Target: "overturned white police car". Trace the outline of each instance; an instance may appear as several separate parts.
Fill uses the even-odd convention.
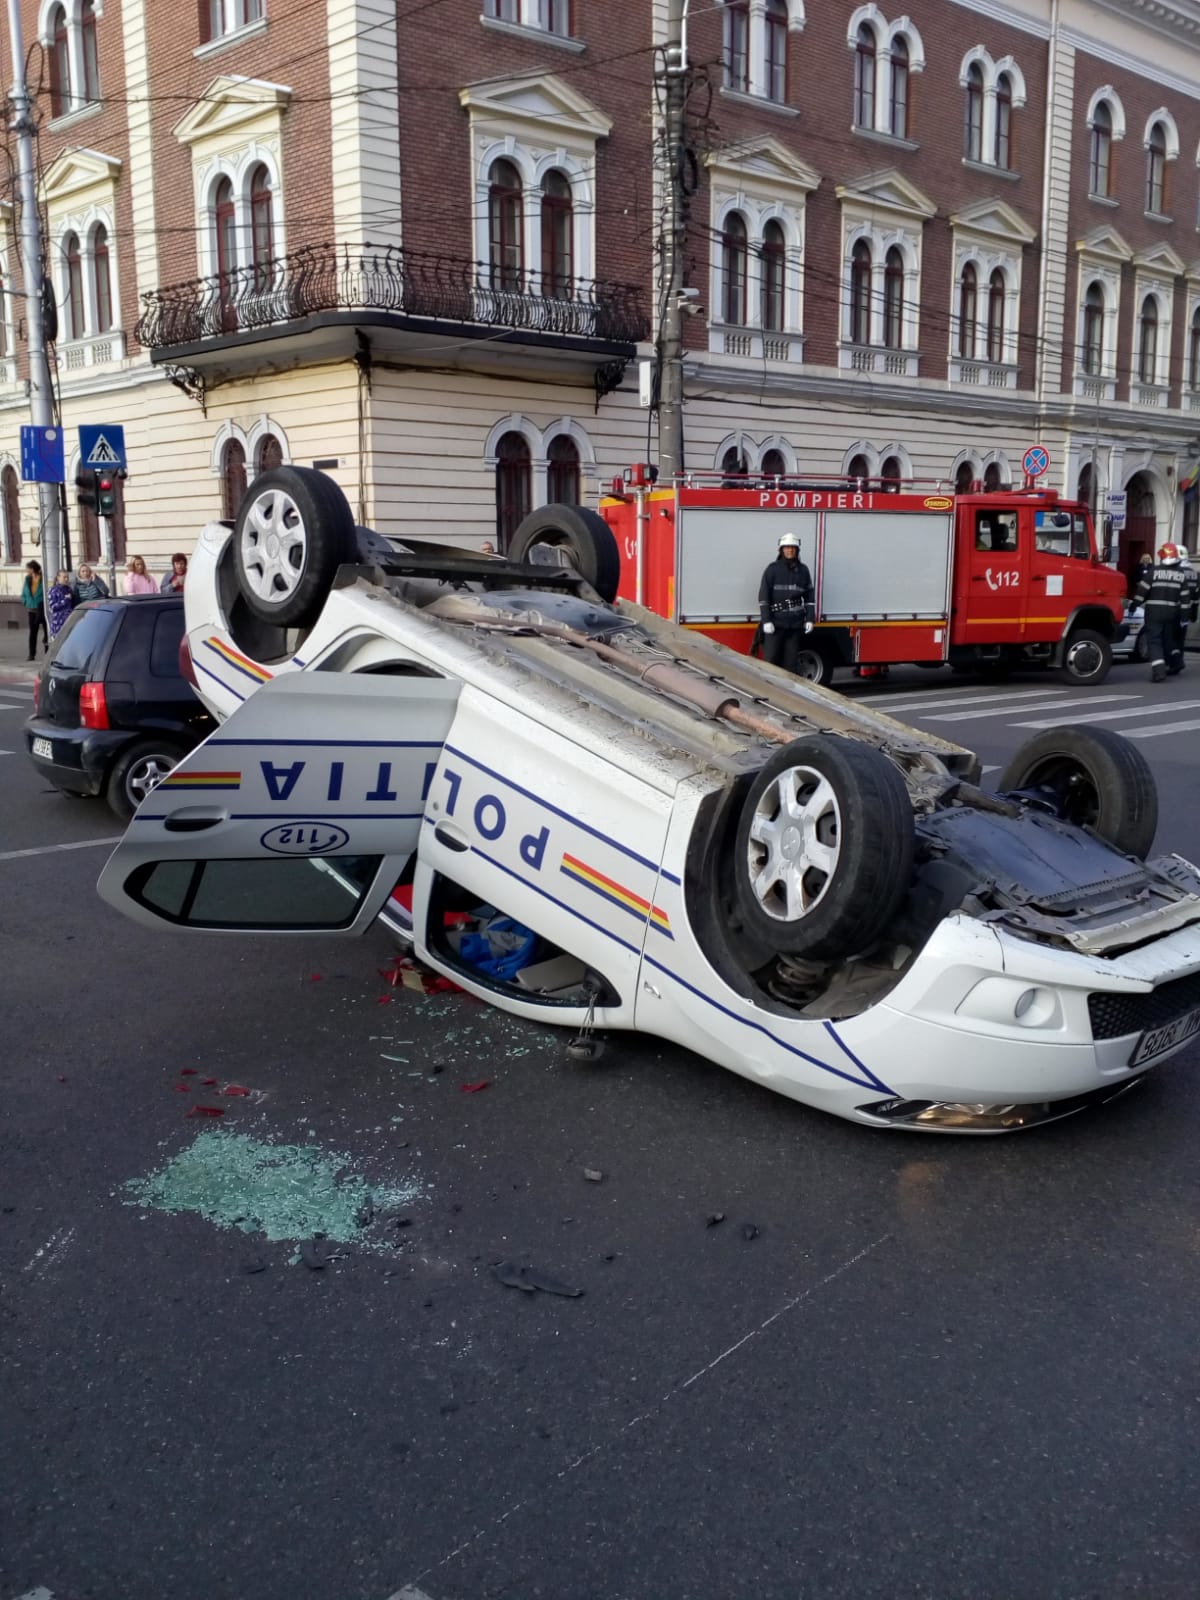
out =
[[[605,523],[582,508],[547,507],[526,520],[504,560],[425,543],[407,548],[356,526],[341,491],[322,473],[284,467],[258,476],[234,523],[204,527],[186,589],[188,670],[221,725],[143,803],[99,880],[105,899],[143,923],[226,932],[361,932],[403,896],[418,958],[475,995],[514,1014],[584,1031],[633,1029],[673,1041],[789,1097],[874,1127],[986,1133],[1036,1125],[1124,1091],[1200,1029],[1200,874],[1176,855],[1148,860],[1158,815],[1153,778],[1137,749],[1106,731],[1050,730],[1030,740],[989,795],[972,754],[720,646],[615,597],[619,556]]]

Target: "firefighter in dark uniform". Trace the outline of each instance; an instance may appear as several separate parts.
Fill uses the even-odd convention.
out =
[[[1187,562],[1186,552],[1173,543],[1166,543],[1159,550],[1157,563],[1142,577],[1137,589],[1137,597],[1144,607],[1149,659],[1152,667],[1152,682],[1162,681],[1168,674],[1174,675],[1183,670],[1183,638],[1188,621],[1192,619],[1197,600],[1197,578]]]
[[[786,532],[779,537],[777,559],[767,566],[762,577],[759,596],[764,655],[767,662],[795,672],[800,641],[813,627],[814,590],[810,571],[800,559],[799,543],[795,535]]]

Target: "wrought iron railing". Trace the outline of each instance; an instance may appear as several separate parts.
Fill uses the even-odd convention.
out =
[[[465,259],[387,246],[325,244],[304,247],[276,260],[144,293],[144,310],[136,331],[141,345],[151,349],[172,348],[227,335],[275,328],[323,312],[372,312],[629,344],[648,336],[650,322],[638,287],[602,280],[542,280],[541,274],[503,275]]]

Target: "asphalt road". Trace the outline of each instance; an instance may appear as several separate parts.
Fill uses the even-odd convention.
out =
[[[0,756],[0,961],[6,1012],[0,1174],[0,1600],[44,1589],[57,1600],[414,1600],[717,1600],[1194,1596],[1200,1571],[1195,1330],[1200,1314],[1200,1211],[1194,1177],[1200,1049],[1175,1059],[1119,1104],[1035,1133],[981,1141],[870,1133],[795,1106],[673,1049],[617,1038],[600,1065],[571,1065],[560,1038],[452,995],[426,996],[384,984],[389,942],[178,938],[137,928],[100,904],[92,885],[115,827],[101,806],[47,794],[21,754]],[[342,1189],[370,1188],[385,1212],[319,1271],[294,1263],[295,1244],[236,1223],[237,1173],[177,1166],[210,1145],[217,1126],[228,1150],[290,1150],[274,1181],[276,1216],[297,1163],[343,1156]],[[914,672],[868,692],[999,762],[1027,732],[1046,680],[996,686]],[[1082,708],[1049,691],[1070,718],[1126,709],[1135,731],[1200,717],[1200,669],[1151,692],[1144,668],[1122,668]],[[1162,845],[1195,852],[1196,736],[1191,731],[1143,741],[1163,784]],[[501,1258],[534,1265],[586,1293],[571,1299],[502,1287],[489,1270]],[[131,1184],[168,1170],[175,1183],[160,1190],[223,1219],[157,1209]],[[0,711],[0,750],[18,750],[19,711]],[[189,1118],[195,1103],[220,1104],[222,1119]]]

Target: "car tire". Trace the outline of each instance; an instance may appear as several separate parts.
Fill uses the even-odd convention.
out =
[[[357,561],[358,549],[353,516],[341,489],[328,475],[315,469],[286,466],[259,473],[238,509],[233,538],[235,572],[247,608],[258,620],[283,628],[304,628],[316,623],[340,564]]]
[[[826,688],[831,682],[833,677],[833,665],[820,645],[812,643],[802,643],[798,649],[794,671],[794,676]]]
[[[911,880],[914,849],[914,827],[911,803],[903,777],[890,760],[874,747],[837,736],[817,736],[795,741],[771,756],[749,788],[735,832],[734,885],[738,909],[748,932],[778,952],[819,960],[839,960],[862,952],[876,943],[899,907]]]
[[[1061,680],[1073,686],[1090,686],[1102,684],[1108,676],[1112,663],[1111,642],[1101,634],[1086,628],[1077,628],[1067,638],[1059,674]]]
[[[1155,779],[1146,757],[1133,743],[1107,728],[1064,726],[1037,733],[1018,749],[1001,775],[998,785],[1000,792],[1033,791],[1050,800],[1058,817],[1090,830],[1122,854],[1144,859],[1152,848],[1158,820],[1158,800]]]
[[[515,531],[507,554],[512,561],[540,560],[571,565],[606,603],[615,602],[620,580],[620,553],[612,531],[599,514],[584,507],[552,504],[534,511],[524,518]]]
[[[111,769],[104,792],[107,803],[116,816],[122,820],[130,819],[142,801],[181,760],[184,752],[166,740],[149,738],[137,741],[122,752]]]

